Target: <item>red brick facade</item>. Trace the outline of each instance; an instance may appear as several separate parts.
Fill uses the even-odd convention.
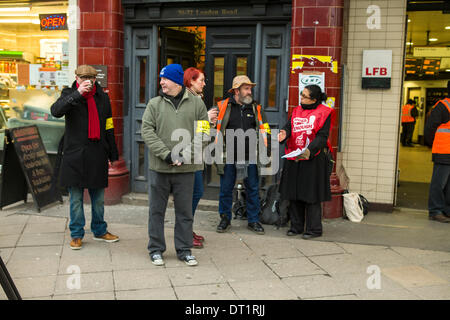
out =
[[[80,28],[78,32],[78,64],[106,65],[108,72],[108,86],[107,90],[111,100],[116,139],[120,155],[123,155],[123,92],[124,88],[123,79],[124,57],[124,40],[123,9],[120,0],[104,0],[100,1],[90,0],[79,0],[80,16]]]
[[[120,202],[122,195],[129,192],[129,173],[122,158],[123,152],[123,139],[124,135],[123,126],[123,99],[124,85],[123,81],[124,59],[124,38],[123,9],[120,0],[79,0],[78,3],[80,10],[80,28],[78,31],[78,65],[84,64],[97,65],[106,65],[108,74],[108,86],[105,91],[109,94],[111,102],[116,142],[119,151],[120,161],[114,167],[110,167],[109,172],[109,186],[105,191],[105,204],[115,204]]]
[[[330,63],[323,63],[316,60],[303,59],[305,62],[301,69],[292,69],[292,59],[291,62],[291,69],[289,85],[289,104],[290,108],[296,107],[299,103],[298,80],[298,72],[313,71],[325,72],[325,84],[327,96],[335,98],[336,121],[333,123],[333,127],[330,139],[333,147],[337,146],[338,132],[338,125],[337,120],[339,115],[341,87],[340,88],[341,70],[341,58],[343,23],[343,12],[344,0],[293,0],[292,5],[291,55],[331,56],[332,59],[338,62],[338,66],[337,73],[332,72]],[[309,63],[314,62],[314,67]]]

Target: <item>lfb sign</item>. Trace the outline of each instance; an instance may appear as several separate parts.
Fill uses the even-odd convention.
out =
[[[362,88],[390,88],[390,84],[392,65],[392,50],[364,50],[363,53],[362,80]]]

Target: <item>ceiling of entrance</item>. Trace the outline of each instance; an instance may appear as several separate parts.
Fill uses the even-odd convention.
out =
[[[411,11],[407,13],[409,22],[408,23],[407,37],[406,39],[407,43],[412,42],[414,46],[424,46],[428,45],[433,46],[450,46],[450,14],[443,14],[442,11]],[[429,31],[428,38],[429,41],[427,43],[427,31]]]

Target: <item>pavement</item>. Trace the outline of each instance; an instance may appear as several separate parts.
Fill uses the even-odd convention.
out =
[[[450,225],[428,220],[426,211],[399,208],[392,213],[370,212],[361,223],[354,223],[342,218],[323,221],[324,237],[309,240],[286,236],[287,227],[265,226],[266,235],[257,235],[246,229],[246,220],[233,220],[230,232],[221,234],[214,232],[219,219],[213,202],[202,201],[195,216],[194,231],[206,238],[204,249],[192,249],[200,265],[191,268],[177,260],[174,247],[174,210],[167,208],[165,229],[167,249],[163,256],[167,265],[158,267],[151,264],[146,247],[148,239],[147,230],[148,207],[142,203],[130,201],[117,205],[104,207],[109,232],[120,236],[120,242],[110,243],[94,241],[89,230],[90,216],[90,205],[85,205],[87,227],[82,250],[76,251],[69,249],[70,235],[68,227],[69,200],[65,197],[63,202],[48,206],[38,213],[32,201],[9,206],[0,211],[0,254],[23,299],[44,300],[285,300],[391,300],[411,300],[450,299]],[[0,288],[0,301],[7,297]]]

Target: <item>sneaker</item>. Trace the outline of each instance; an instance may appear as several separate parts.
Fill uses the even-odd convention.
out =
[[[99,241],[104,241],[110,243],[119,241],[119,237],[108,232],[106,232],[103,236],[99,236],[99,237],[94,236],[94,238],[92,239]]]
[[[82,243],[81,238],[73,238],[71,242],[70,243],[70,248],[73,250],[80,250],[82,247]]]
[[[164,259],[163,261],[162,255],[158,253],[153,253],[155,254],[151,254],[150,257],[152,264],[156,265],[157,266],[161,266],[165,264]]]
[[[223,214],[219,216],[221,216],[221,220],[218,226],[217,227],[216,231],[219,233],[223,233],[227,231],[227,229],[231,226],[230,221],[226,215],[224,214]]]
[[[185,257],[180,260],[184,261],[188,266],[194,266],[198,265],[198,261],[196,260],[195,256],[191,255],[185,255],[187,256],[183,256]]]

